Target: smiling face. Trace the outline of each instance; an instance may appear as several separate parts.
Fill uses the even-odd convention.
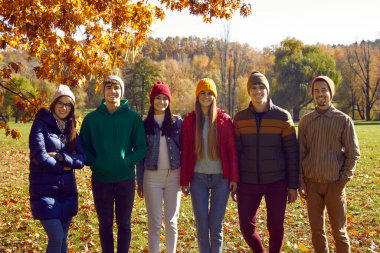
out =
[[[166,109],[168,108],[169,104],[169,99],[166,95],[160,94],[156,96],[153,101],[153,105],[155,113],[155,114],[159,115],[160,114],[164,114]]]
[[[109,82],[105,83],[104,90],[104,96],[106,103],[113,104],[120,104],[121,96],[122,91],[120,83],[116,81],[112,81],[114,82]]]
[[[331,93],[329,89],[328,85],[325,81],[321,80],[317,80],[313,85],[313,98],[315,102],[316,105],[321,109],[327,109],[331,106],[332,98]]]
[[[255,105],[263,105],[267,103],[268,99],[268,91],[265,86],[266,85],[260,84],[252,84],[249,90],[249,94],[251,101],[255,107]]]
[[[59,119],[63,120],[67,118],[73,108],[72,100],[67,96],[62,96],[58,98],[58,100],[55,105],[54,109],[54,113]]]
[[[204,90],[199,93],[198,98],[200,104],[203,109],[208,109],[212,103],[215,99],[215,97],[212,91],[210,90]]]

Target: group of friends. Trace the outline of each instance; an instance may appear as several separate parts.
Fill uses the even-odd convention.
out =
[[[165,244],[166,252],[175,253],[178,239],[178,222],[181,194],[191,197],[199,253],[221,253],[223,245],[223,222],[229,195],[237,202],[240,230],[247,244],[253,252],[280,253],[283,247],[285,210],[287,203],[295,202],[299,195],[306,200],[314,250],[318,253],[329,252],[325,228],[325,208],[328,213],[337,253],[351,252],[347,230],[345,185],[353,176],[354,169],[360,154],[358,141],[351,118],[335,108],[332,103],[335,89],[334,83],[328,76],[319,76],[311,81],[311,93],[316,106],[314,110],[301,118],[298,127],[298,141],[291,115],[287,111],[275,105],[270,98],[270,86],[268,80],[261,72],[253,71],[248,78],[247,87],[250,102],[247,108],[237,113],[233,119],[216,105],[218,94],[214,80],[206,78],[198,80],[195,91],[195,108],[183,120],[180,116],[172,114],[170,107],[172,97],[168,86],[162,82],[155,83],[151,90],[149,112],[143,121],[123,97],[125,88],[123,80],[115,75],[107,76],[102,83],[103,99],[98,108],[84,117],[79,135],[76,131],[75,96],[68,86],[60,85],[49,108],[43,108],[36,114],[29,137],[30,157],[30,200],[33,217],[40,221],[48,237],[46,252],[51,253],[67,252],[67,237],[71,221],[78,211],[78,196],[74,171],[88,165],[92,171],[92,192],[99,225],[99,236],[103,253],[114,253],[113,225],[115,214],[117,227],[117,253],[129,252],[131,237],[131,218],[137,182],[137,195],[145,200],[148,217],[148,240],[149,252],[156,253],[160,252],[160,236],[164,221]],[[258,211],[263,198],[265,199],[269,237],[267,251],[258,232]]]

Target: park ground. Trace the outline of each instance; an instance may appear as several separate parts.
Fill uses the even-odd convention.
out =
[[[46,236],[39,222],[32,218],[29,205],[28,186],[28,168],[29,160],[28,139],[31,124],[11,124],[11,127],[19,129],[23,137],[17,141],[0,133],[0,253],[17,252],[43,252],[46,245]],[[351,240],[353,252],[380,252],[380,122],[373,122],[357,121],[355,125],[358,135],[362,155],[356,169],[355,176],[347,185],[348,212],[348,229]],[[79,213],[73,220],[69,233],[69,252],[100,252],[96,214],[91,194],[90,169],[86,166],[85,169],[76,172],[79,196]],[[305,203],[298,199],[296,203],[288,205],[286,213],[284,252],[312,252],[311,242]],[[182,197],[179,224],[179,233],[178,252],[197,252],[197,246],[190,197]],[[249,252],[239,230],[236,204],[230,200],[228,204],[224,224],[224,252]],[[148,252],[147,241],[147,217],[144,201],[136,196],[132,220],[132,233],[131,252]],[[259,219],[259,230],[265,244],[268,244],[268,234],[266,228],[266,215],[261,208]],[[334,253],[333,240],[329,231],[329,243]],[[164,242],[164,233],[161,238]]]

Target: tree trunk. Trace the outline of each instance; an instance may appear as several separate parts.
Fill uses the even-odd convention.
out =
[[[232,84],[231,67],[232,66],[229,66],[228,75],[228,92],[227,96],[228,106],[228,110],[227,110],[229,115],[231,115],[232,109],[232,103],[231,105],[232,99],[232,93],[231,88]]]
[[[293,121],[298,122],[300,118],[299,116],[300,112],[300,108],[298,107],[293,107]]]
[[[364,120],[364,115],[362,110],[361,109],[359,105],[359,103],[356,103],[358,113],[361,120]]]
[[[367,121],[371,120],[371,111],[370,94],[370,86],[369,79],[367,83],[366,84],[365,104],[365,118]]]
[[[145,110],[144,106],[145,102],[144,99],[145,101],[145,95],[144,97],[145,91],[145,80],[143,77],[142,82],[142,94],[140,98],[141,102],[141,108],[140,115],[144,115],[144,110]]]
[[[221,108],[225,108],[227,104],[226,102],[227,96],[226,97],[227,89],[226,91],[227,79],[227,68],[228,54],[227,56],[229,45],[229,28],[227,25],[224,29],[224,36],[219,44],[220,58],[220,65],[221,83],[221,87],[220,106]]]
[[[371,105],[370,107],[369,101],[367,101],[368,103],[366,103],[365,112],[365,119],[368,121],[372,120],[371,119]]]
[[[352,93],[351,99],[352,101],[351,100],[352,106],[352,120],[355,120],[355,98],[353,90]]]

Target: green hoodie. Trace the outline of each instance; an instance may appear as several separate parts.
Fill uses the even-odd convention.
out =
[[[136,163],[144,158],[146,153],[146,135],[141,117],[135,112],[130,109],[127,100],[122,100],[119,108],[114,113],[110,113],[106,107],[104,99],[99,107],[94,111],[85,116],[80,131],[80,140],[86,155],[86,165],[90,165],[92,172],[92,179],[99,182],[114,183],[129,179],[135,179],[135,174],[134,167]]]

